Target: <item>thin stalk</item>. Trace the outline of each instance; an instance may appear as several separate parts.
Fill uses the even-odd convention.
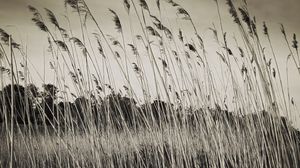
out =
[[[11,57],[11,62],[10,66],[11,70],[11,102],[10,106],[11,110],[10,127],[10,134],[11,132],[10,139],[10,165],[9,163],[10,168],[13,168],[14,166],[14,160],[13,162],[14,154],[14,77],[13,79],[14,75],[13,60],[13,56],[12,45],[11,36],[9,36],[9,54]]]

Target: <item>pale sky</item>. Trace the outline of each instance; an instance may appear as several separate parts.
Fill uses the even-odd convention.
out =
[[[53,11],[56,15],[61,23],[66,27],[67,25],[66,20],[63,15],[67,15],[63,0],[0,0],[0,27],[13,34],[14,39],[19,42],[27,45],[27,52],[36,68],[39,73],[43,74],[43,53],[48,48],[46,35],[40,31],[38,29],[31,20],[32,14],[28,11],[27,6],[31,5],[44,12],[43,8],[47,8]],[[255,15],[259,26],[258,31],[262,32],[262,22],[266,21],[269,27],[269,29],[281,70],[285,72],[286,64],[286,58],[289,52],[283,40],[282,34],[280,32],[280,26],[281,22],[285,26],[290,43],[294,32],[300,40],[300,0],[248,0],[248,4],[250,13]],[[218,27],[218,16],[214,0],[177,0],[176,2],[182,5],[190,14],[195,23],[200,34],[203,35],[204,39],[208,39],[212,37],[209,28],[214,24]],[[112,15],[109,13],[108,8],[115,10],[119,15],[125,27],[129,28],[127,16],[123,6],[123,0],[85,0],[106,34],[116,34],[112,20],[111,22]],[[236,31],[236,27],[228,13],[228,8],[225,4],[225,0],[219,0],[225,30],[231,38],[235,35],[239,35]],[[295,98],[295,101],[298,106],[300,105],[300,76],[291,67],[290,78],[290,82],[291,96]],[[162,1],[163,16],[170,24],[174,23],[176,18],[174,14],[176,11],[171,9],[170,5]],[[80,30],[78,23],[71,23],[75,32]],[[155,4],[154,0],[147,0],[148,4],[152,9]],[[76,20],[76,15],[68,11],[71,19]],[[35,82],[41,82],[36,75]],[[53,78],[49,78],[45,80],[51,82]],[[96,28],[90,27],[92,33]],[[186,28],[186,31],[192,31],[192,29]],[[46,66],[49,66],[48,60],[46,60]],[[291,62],[288,66],[294,66]],[[268,48],[268,43],[264,44]],[[46,74],[51,73],[46,71]]]

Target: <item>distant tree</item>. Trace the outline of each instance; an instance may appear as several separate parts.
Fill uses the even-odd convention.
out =
[[[98,100],[94,98],[93,98],[91,103],[92,107],[92,116],[96,127],[100,129],[105,130],[108,125],[107,120],[107,113],[105,112],[105,108],[103,99],[100,96]]]
[[[47,125],[48,124],[52,123],[53,124],[56,120],[57,122],[57,111],[55,103],[55,101],[57,98],[58,89],[55,85],[51,84],[44,84],[43,86],[44,90],[41,95],[42,95],[42,100],[41,107],[43,107],[44,113],[46,115],[41,117],[45,117]]]
[[[13,113],[14,121],[19,123],[20,124],[24,124],[32,121],[33,119],[33,104],[32,99],[31,99],[27,96],[25,96],[25,89],[23,86],[19,85],[13,85],[13,93],[14,107],[13,106],[14,115]],[[3,117],[5,113],[7,114],[6,116],[10,118],[12,114],[11,104],[12,100],[11,93],[11,85],[8,85],[4,87],[2,93],[4,95],[0,96],[5,98],[4,99],[1,104],[4,105],[6,110],[5,109],[4,113],[2,109],[2,115]],[[28,106],[26,109],[26,99],[27,97]]]
[[[168,106],[166,102],[159,100],[154,100],[154,101],[151,105],[151,111],[155,120],[158,122],[161,121],[166,121],[168,120],[167,111],[168,111],[167,108]]]
[[[171,111],[168,109],[168,105],[166,102],[159,100],[154,100],[151,104],[147,105],[147,104],[142,105],[142,111],[145,117],[145,119],[143,119],[148,121],[146,122],[149,122],[153,124],[161,125],[164,122],[169,122],[169,117],[168,113]]]
[[[121,96],[121,94],[114,94],[114,93],[109,95],[105,98],[104,102],[108,104],[106,108],[105,112],[109,111],[109,118],[111,122],[111,124],[118,129],[123,129],[125,125],[130,128],[134,127],[137,121],[137,113],[138,109],[136,105],[136,101],[134,99],[126,97]]]
[[[88,121],[88,117],[86,116],[90,115],[88,113],[88,99],[87,99],[84,97],[78,97],[74,102],[75,108],[76,109],[71,112],[72,114],[72,116],[77,123],[78,124],[82,126],[88,123],[85,123]]]
[[[28,86],[27,84],[26,90],[28,91],[29,95],[29,97],[33,98],[37,98],[39,96],[39,92],[37,87],[33,84],[29,84]]]
[[[48,97],[52,97],[50,98],[56,99],[57,97],[58,89],[55,85],[51,84],[43,84],[44,92],[45,96]]]
[[[74,128],[74,124],[75,126],[77,123],[77,121],[74,115],[74,114],[76,110],[75,104],[70,102],[59,102],[57,106],[57,112],[59,116],[56,117],[59,118],[60,126],[64,128]]]

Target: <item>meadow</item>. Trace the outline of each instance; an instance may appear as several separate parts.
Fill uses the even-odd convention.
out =
[[[43,57],[50,57],[50,61],[44,64],[44,74],[35,69],[25,45],[15,40],[15,36],[0,27],[0,78],[1,82],[0,101],[0,167],[52,167],[149,167],[249,168],[300,168],[300,133],[292,121],[296,121],[297,105],[291,95],[289,71],[294,70],[300,78],[300,59],[296,34],[290,34],[285,29],[284,25],[280,25],[282,40],[282,48],[275,48],[267,22],[257,23],[256,18],[250,14],[246,1],[213,0],[218,18],[208,30],[209,35],[200,33],[192,16],[184,7],[172,0],[149,2],[145,0],[126,0],[122,1],[126,15],[121,17],[112,9],[108,9],[112,19],[111,23],[114,27],[114,33],[108,34],[104,30],[94,14],[85,0],[64,0],[64,7],[71,15],[58,16],[49,9],[38,9],[33,6],[27,6],[32,15],[32,21],[37,27],[36,31],[43,32],[48,45]],[[220,3],[225,3],[237,31],[233,37],[225,27]],[[287,50],[286,65],[279,65],[277,50]],[[176,17],[176,25],[162,14],[166,8],[173,10]],[[45,83],[46,67],[51,73],[52,83]],[[213,47],[202,36],[208,36],[215,42]],[[34,77],[39,76],[42,86],[33,83]]]

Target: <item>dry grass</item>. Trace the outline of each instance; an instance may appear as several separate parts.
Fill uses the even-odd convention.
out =
[[[241,167],[245,168],[260,167],[271,168],[300,167],[300,133],[289,123],[291,113],[295,113],[293,100],[290,96],[289,87],[284,88],[284,82],[290,82],[281,78],[285,72],[280,71],[267,25],[263,23],[262,34],[258,29],[256,21],[248,12],[247,5],[244,1],[239,5],[230,0],[226,0],[230,13],[240,33],[231,39],[223,26],[223,20],[218,0],[215,0],[219,25],[209,29],[213,32],[217,48],[213,51],[208,51],[205,40],[200,35],[191,15],[180,5],[173,1],[162,2],[157,1],[155,6],[144,0],[136,1],[124,1],[125,10],[128,14],[130,29],[126,31],[117,12],[110,9],[116,29],[117,38],[105,33],[84,0],[66,0],[66,9],[74,12],[80,23],[80,34],[74,34],[72,27],[64,28],[52,11],[46,9],[48,21],[36,8],[28,6],[33,15],[32,21],[41,31],[45,32],[49,45],[50,66],[54,76],[54,85],[44,85],[42,91],[35,91],[29,88],[33,72],[28,71],[31,62],[21,45],[12,40],[8,33],[0,29],[1,44],[0,49],[1,85],[2,89],[0,102],[2,106],[0,116],[3,121],[0,136],[0,167],[167,167],[207,167],[230,168]],[[296,35],[294,34],[291,47],[283,25],[281,31],[290,53],[287,62],[291,57],[298,70],[300,65]],[[165,25],[169,20],[163,17],[162,7],[176,8],[177,24],[172,29]],[[25,86],[3,87],[12,81]],[[215,73],[212,61],[217,62],[220,73]],[[189,23],[193,32],[187,32],[183,29]],[[267,38],[268,45],[262,43],[261,38]],[[265,45],[269,46],[269,55],[265,51]],[[91,33],[90,28],[97,28],[96,32]],[[275,60],[275,66],[270,62],[271,57]],[[21,67],[17,65],[18,60],[23,63]],[[134,27],[134,21],[141,27]],[[40,78],[45,84],[45,76]],[[24,124],[18,124],[21,119]]]

